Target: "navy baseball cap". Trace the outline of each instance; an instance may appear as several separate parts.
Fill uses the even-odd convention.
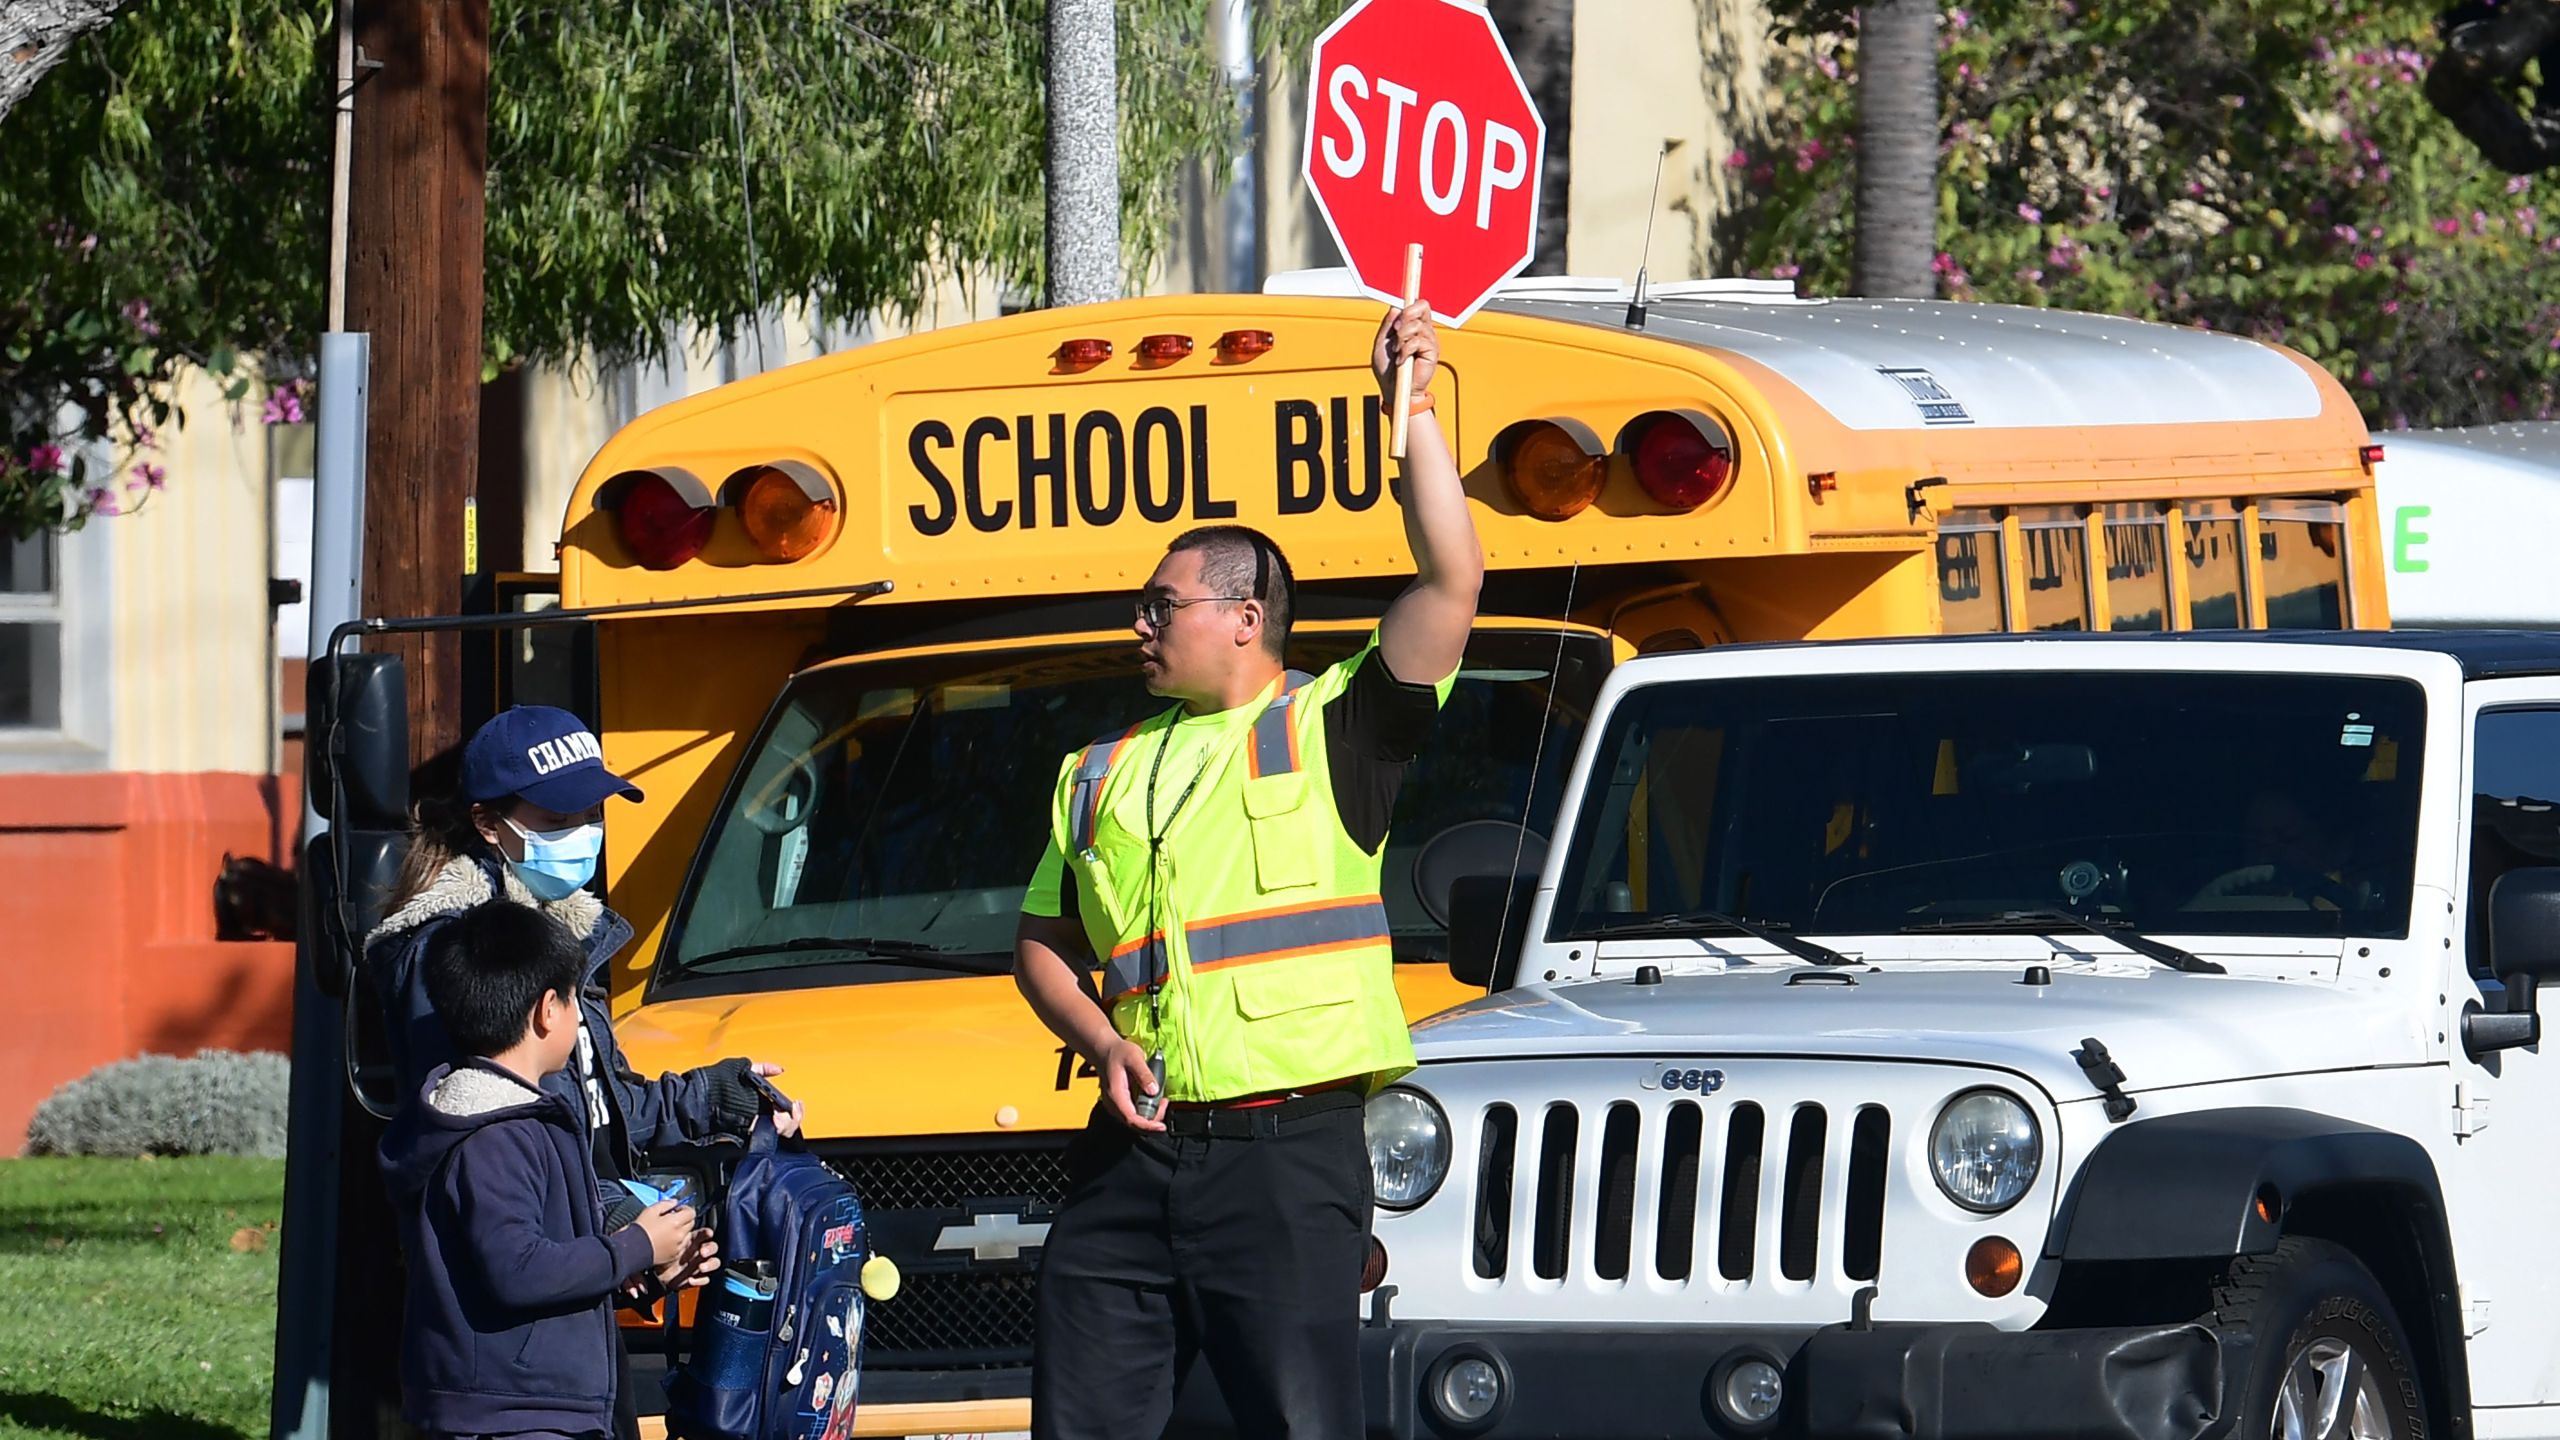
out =
[[[605,768],[596,736],[575,715],[553,706],[515,705],[491,718],[468,742],[462,760],[463,799],[477,804],[519,796],[541,807],[566,814],[583,812],[615,794],[639,801],[642,791]]]

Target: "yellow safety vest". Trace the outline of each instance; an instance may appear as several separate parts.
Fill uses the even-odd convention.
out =
[[[1334,802],[1321,708],[1347,681],[1356,657],[1314,679],[1293,671],[1253,703],[1228,713],[1188,803],[1168,822],[1165,814],[1192,779],[1192,764],[1178,761],[1157,771],[1157,822],[1165,832],[1152,857],[1144,824],[1150,765],[1184,717],[1179,707],[1088,746],[1062,766],[1052,822],[1093,952],[1104,961],[1102,994],[1118,1032],[1166,1058],[1168,1098],[1208,1102],[1362,1077],[1374,1088],[1414,1067],[1410,1035],[1394,983],[1387,916],[1379,892],[1382,861],[1349,838]]]

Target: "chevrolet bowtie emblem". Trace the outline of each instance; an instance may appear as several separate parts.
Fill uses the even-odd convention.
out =
[[[1023,1250],[1042,1246],[1051,1227],[1048,1223],[1025,1223],[1020,1216],[1011,1214],[980,1214],[972,1217],[968,1224],[948,1226],[940,1231],[932,1247],[937,1250],[968,1250],[974,1259],[981,1261],[1017,1259]]]

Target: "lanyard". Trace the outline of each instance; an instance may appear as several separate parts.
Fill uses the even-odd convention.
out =
[[[1190,781],[1175,800],[1160,830],[1156,821],[1156,798],[1161,769],[1180,721],[1166,727],[1149,770],[1146,793],[1145,822],[1149,846],[1149,933],[1157,934],[1156,950],[1150,962],[1147,986],[1150,1024],[1160,1030],[1160,993],[1167,978],[1166,971],[1169,961],[1169,939],[1162,937],[1163,883],[1158,861],[1161,847],[1173,824],[1202,781],[1217,752],[1213,749],[1204,754]]]

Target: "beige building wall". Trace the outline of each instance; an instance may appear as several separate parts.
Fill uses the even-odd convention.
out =
[[[1770,19],[1760,0],[1585,0],[1576,9],[1568,269],[1572,274],[1632,278],[1641,260],[1654,280],[1707,278],[1724,271],[1720,231],[1745,200],[1741,174],[1725,163],[1736,147],[1764,134],[1770,123],[1766,82]],[[1653,197],[1656,155],[1662,159],[1659,199]]]
[[[107,768],[120,771],[272,773],[276,760],[273,630],[268,603],[272,510],[268,441],[258,393],[230,402],[212,377],[190,369],[173,387],[172,399],[187,419],[160,432],[158,453],[142,456],[166,467],[166,488],[129,514],[90,522],[111,555],[112,601],[108,623],[110,732]]]

